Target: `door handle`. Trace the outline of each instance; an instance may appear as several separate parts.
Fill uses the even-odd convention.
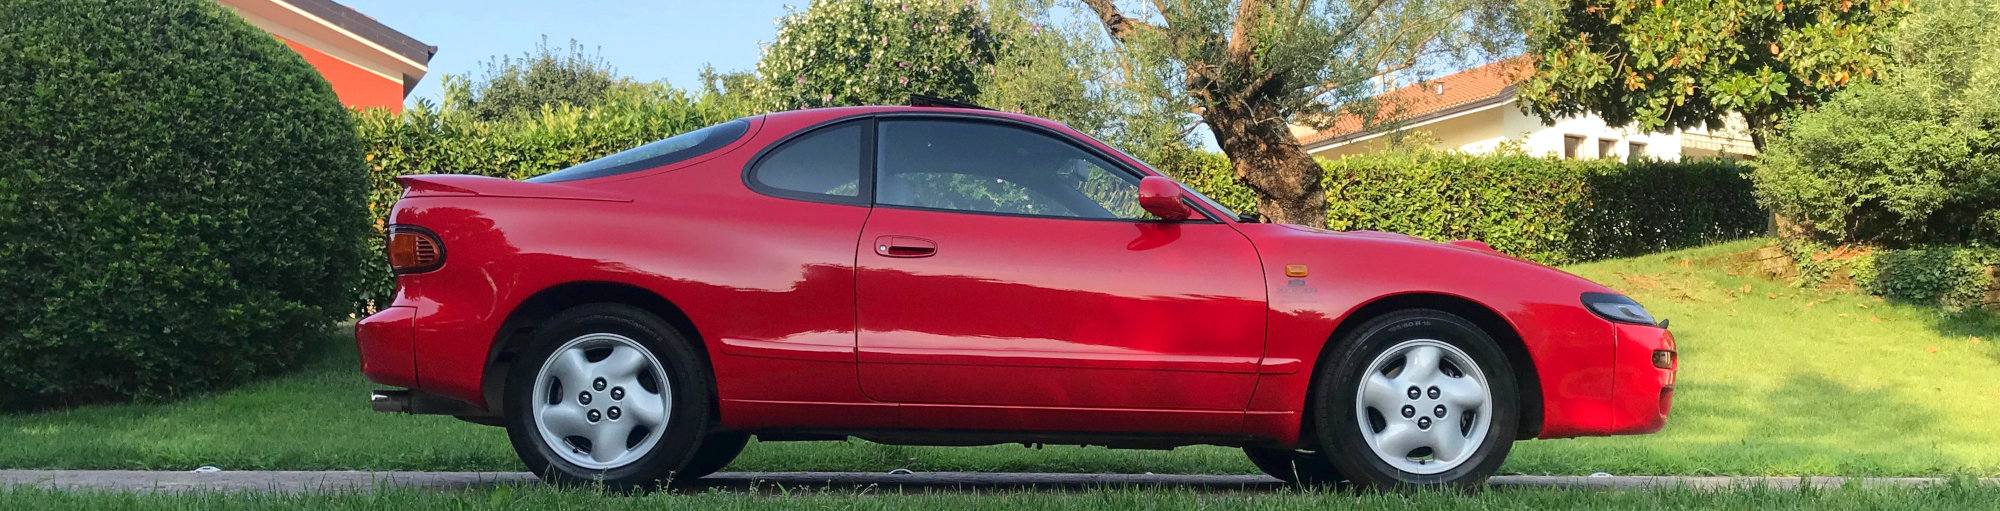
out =
[[[937,246],[935,242],[927,239],[905,236],[879,236],[875,243],[875,250],[877,254],[885,257],[908,258],[928,257],[936,254]]]

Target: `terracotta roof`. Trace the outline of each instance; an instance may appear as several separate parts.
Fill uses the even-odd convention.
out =
[[[1375,125],[1391,122],[1417,122],[1465,110],[1494,104],[1512,97],[1517,84],[1532,71],[1532,62],[1528,56],[1517,56],[1415,84],[1376,96],[1380,108]],[[1359,137],[1370,133],[1362,116],[1343,112],[1330,128],[1299,137],[1301,144],[1309,148]]]

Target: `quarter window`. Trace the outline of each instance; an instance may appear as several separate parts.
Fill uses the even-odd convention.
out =
[[[839,199],[858,199],[860,195],[859,179],[862,175],[865,126],[864,122],[850,122],[819,129],[789,141],[762,157],[751,172],[751,179],[756,184],[784,195],[822,196]]]
[[[1073,218],[1141,220],[1157,218],[1144,211],[1137,202],[1138,178],[1067,142],[1029,130],[990,123],[954,120],[890,120],[879,122],[875,183],[877,204],[962,211]]]

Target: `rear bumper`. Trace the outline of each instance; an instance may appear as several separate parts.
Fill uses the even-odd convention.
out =
[[[1656,432],[1663,428],[1671,410],[1678,360],[1677,348],[1672,334],[1664,328],[1642,325],[1619,324],[1617,328],[1617,337],[1613,363],[1612,434],[1644,434]]]
[[[360,356],[362,373],[370,381],[385,385],[410,388],[418,387],[414,349],[416,307],[392,306],[359,321],[355,327],[355,336]]]

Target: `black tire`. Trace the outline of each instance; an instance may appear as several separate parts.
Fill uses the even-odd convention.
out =
[[[697,450],[689,462],[675,477],[675,481],[690,481],[710,475],[724,468],[730,463],[743,451],[751,437],[748,433],[718,432],[710,434]]]
[[[1490,335],[1462,317],[1438,310],[1414,309],[1391,313],[1369,321],[1344,338],[1327,354],[1317,369],[1312,410],[1322,450],[1337,472],[1361,487],[1388,490],[1423,488],[1465,488],[1478,486],[1497,471],[1510,450],[1519,426],[1520,408],[1516,379],[1504,353]],[[1452,469],[1430,474],[1407,472],[1379,457],[1364,437],[1357,399],[1358,390],[1368,366],[1379,356],[1402,342],[1419,339],[1436,340],[1462,351],[1486,378],[1490,399],[1487,408],[1491,421],[1480,445]],[[1377,425],[1368,424],[1369,431],[1377,431]]]
[[[505,422],[512,445],[528,470],[557,485],[601,485],[616,490],[653,488],[683,469],[694,456],[711,422],[713,380],[697,348],[678,331],[645,310],[621,304],[588,304],[565,310],[538,327],[528,349],[520,355],[509,371],[505,392]],[[568,340],[592,333],[618,334],[644,345],[664,368],[672,400],[663,434],[648,452],[621,466],[598,469],[585,468],[562,459],[544,439],[533,416],[535,378],[544,362]]]
[[[1289,483],[1311,486],[1323,486],[1339,484],[1345,480],[1325,457],[1310,451],[1254,447],[1244,447],[1244,451],[1252,463],[1264,473]]]

